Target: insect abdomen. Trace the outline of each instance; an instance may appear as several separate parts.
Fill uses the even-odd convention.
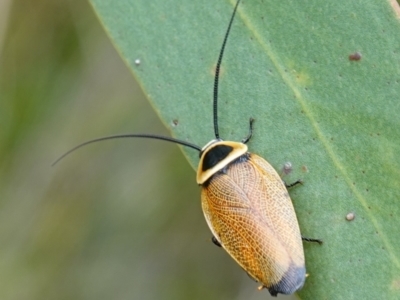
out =
[[[224,248],[242,267],[248,274],[265,287],[274,295],[278,293],[291,294],[303,286],[305,278],[304,256],[301,237],[295,213],[287,190],[277,172],[262,158],[254,154],[246,153],[217,173],[207,181],[202,190],[202,206],[208,225],[215,236]]]

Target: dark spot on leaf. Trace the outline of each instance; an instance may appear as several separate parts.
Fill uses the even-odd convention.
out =
[[[361,53],[357,52],[350,54],[348,58],[349,58],[350,61],[360,61],[362,57]]]

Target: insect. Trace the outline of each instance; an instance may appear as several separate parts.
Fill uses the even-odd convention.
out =
[[[247,142],[252,138],[254,120],[250,118],[248,135],[240,142],[225,141],[220,138],[218,127],[218,81],[222,59],[229,34],[240,0],[235,4],[217,61],[214,83],[213,116],[215,138],[202,148],[194,144],[174,138],[149,134],[128,134],[108,136],[88,141],[73,148],[60,157],[54,164],[75,150],[90,143],[117,138],[142,138],[157,139],[182,145],[198,151],[200,156],[196,179],[201,188],[201,200],[203,212],[207,223],[213,235],[212,241],[227,251],[230,256],[247,272],[250,277],[261,284],[260,288],[267,288],[271,295],[275,296],[279,293],[286,294],[291,294],[300,289],[304,284],[306,276],[302,239],[294,209],[287,188],[301,182],[286,186],[274,168],[266,161],[258,155],[248,152]],[[315,239],[305,239],[309,241],[322,242]]]

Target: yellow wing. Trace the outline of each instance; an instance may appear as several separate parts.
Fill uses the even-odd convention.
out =
[[[241,158],[227,166],[224,172],[216,173],[202,189],[202,205],[206,220],[211,230],[223,247],[242,267],[251,276],[273,292],[291,294],[302,286],[305,278],[304,257],[301,237],[295,213],[287,190],[277,172],[262,158],[253,154],[245,154],[247,159]]]

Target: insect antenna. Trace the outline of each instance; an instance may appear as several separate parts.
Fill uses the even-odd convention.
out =
[[[219,78],[220,68],[225,48],[229,34],[234,18],[237,8],[239,4],[240,0],[238,0],[236,4],[229,23],[228,28],[225,34],[222,46],[219,55],[216,67],[214,82],[213,108],[214,128],[215,135],[216,139],[220,139],[218,125],[218,114],[217,110],[218,102],[218,88]]]
[[[174,143],[182,145],[196,150],[200,152],[203,150],[200,147],[191,143],[181,140],[173,138],[163,136],[148,134],[122,134],[120,135],[116,135],[103,137],[90,140],[80,144],[71,149],[62,155],[57,159],[53,162],[52,167],[53,166],[70,154],[80,148],[89,144],[106,140],[121,138],[143,138],[156,139]],[[218,87],[220,68],[225,48],[229,34],[240,0],[238,0],[235,6],[226,32],[224,38],[217,62],[214,83],[213,107],[214,129],[216,139],[220,139],[219,135],[218,122],[218,114],[217,110],[218,102]]]
[[[71,149],[62,155],[56,160],[52,163],[52,167],[53,166],[68,155],[80,148],[89,144],[106,140],[121,138],[141,138],[156,139],[174,143],[189,147],[198,151],[201,152],[201,148],[198,146],[188,142],[181,140],[173,138],[163,136],[148,134],[121,134],[119,135],[115,135],[102,137],[90,140],[80,144]]]

